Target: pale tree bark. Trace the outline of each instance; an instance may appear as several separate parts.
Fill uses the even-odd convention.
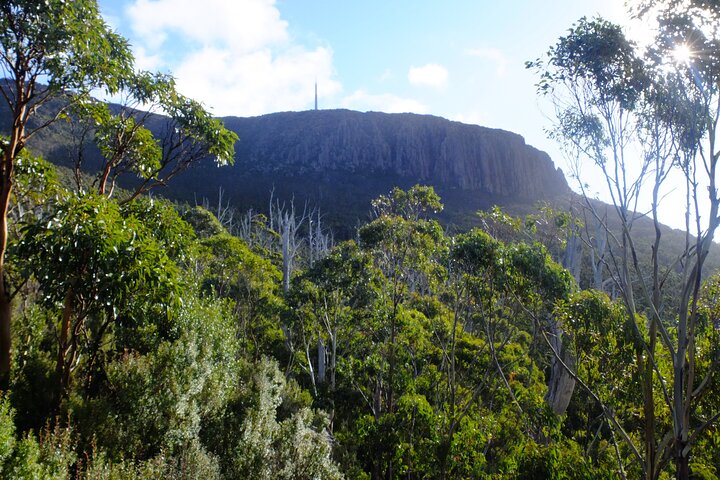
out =
[[[551,360],[551,369],[547,392],[544,399],[556,414],[561,415],[565,413],[571,400],[575,387],[575,381],[568,371],[554,356]],[[581,271],[583,246],[580,236],[573,231],[568,234],[566,246],[562,261],[563,267],[569,270],[575,279],[576,283],[580,285],[580,275]],[[561,324],[557,319],[551,318],[546,322],[553,350],[559,352],[565,365],[575,368],[575,358],[563,338],[564,332]]]
[[[566,412],[572,397],[576,383],[571,373],[566,367],[573,369],[576,367],[575,357],[567,346],[567,342],[563,343],[563,331],[557,320],[549,320],[548,335],[553,350],[558,352],[560,358],[551,358],[551,369],[550,378],[548,384],[548,390],[545,396],[545,400],[552,409],[557,415],[562,415]]]
[[[271,228],[275,228],[279,236],[280,246],[283,264],[282,267],[282,282],[283,292],[288,293],[290,286],[291,277],[295,267],[296,258],[302,242],[299,232],[303,224],[307,219],[307,214],[305,209],[300,216],[296,216],[294,202],[291,201],[289,209],[276,201],[274,206],[271,198],[270,208]]]

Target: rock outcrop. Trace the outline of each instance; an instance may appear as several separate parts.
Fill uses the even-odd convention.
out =
[[[552,197],[570,191],[561,170],[555,169],[549,155],[526,144],[522,137],[510,132],[454,122],[434,116],[410,114],[363,113],[346,110],[321,110],[314,111],[278,113],[249,118],[230,117],[223,119],[227,127],[235,131],[241,139],[237,146],[237,161],[235,169],[265,174],[295,175],[341,173],[358,173],[364,175],[387,175],[417,183],[425,183],[440,187],[480,192],[487,195],[537,200]]]
[[[277,113],[250,118],[224,117],[225,126],[239,134],[235,166],[218,168],[211,162],[203,162],[175,178],[166,189],[159,189],[154,192],[191,204],[206,198],[212,203],[217,201],[220,188],[224,193],[224,200],[241,210],[266,211],[272,190],[274,199],[320,208],[327,223],[340,231],[340,236],[353,236],[356,223],[367,218],[371,200],[397,186],[407,188],[418,183],[434,186],[446,207],[441,219],[464,228],[477,223],[476,211],[500,205],[517,214],[529,211],[540,201],[565,200],[570,192],[562,172],[555,168],[548,155],[526,144],[522,137],[510,132],[454,122],[435,116],[410,114],[363,113],[347,110],[321,110]],[[30,148],[59,165],[71,168],[77,153],[72,134],[66,122],[58,122],[34,137]],[[87,145],[83,167],[95,175],[101,163],[98,149]],[[162,116],[151,116],[148,125],[151,130],[161,131],[166,127]],[[131,175],[121,178],[120,186],[127,186],[136,181]],[[0,109],[0,132],[8,114]]]

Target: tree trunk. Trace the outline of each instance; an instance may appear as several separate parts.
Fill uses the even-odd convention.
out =
[[[603,222],[597,220],[594,237],[592,241],[591,256],[591,264],[593,271],[593,282],[592,287],[599,291],[603,291],[604,281],[603,277],[604,261],[607,249],[608,237],[607,230],[604,229]]]
[[[64,396],[69,385],[69,366],[66,358],[70,336],[70,328],[73,311],[72,304],[72,289],[68,289],[64,301],[61,322],[56,369],[59,384],[60,398]]]
[[[336,385],[336,375],[337,353],[337,330],[335,329],[331,337],[331,354],[330,373],[331,378],[330,380],[331,384],[331,388],[334,392]]]
[[[326,379],[326,366],[327,350],[322,338],[322,336],[318,334],[317,349],[317,366],[317,380],[319,384],[325,383]]]
[[[8,215],[13,183],[14,159],[24,147],[25,135],[25,123],[27,119],[27,103],[32,94],[34,84],[25,84],[25,72],[18,72],[15,81],[15,104],[13,108],[13,122],[9,140],[2,152],[2,163],[0,167],[0,389],[6,392],[10,383],[11,357],[11,296],[5,273],[5,256],[8,240]]]
[[[10,142],[3,153],[2,167],[0,173],[0,293],[0,389],[6,392],[10,383],[11,357],[11,298],[5,275],[5,256],[8,239],[8,215],[10,199],[13,184],[12,175],[14,157],[21,147],[19,145],[19,139],[22,135],[22,128],[16,125]]]
[[[575,385],[575,381],[567,370],[554,355],[551,364],[551,371],[548,389],[545,399],[554,412],[558,415],[564,414],[572,397]],[[570,353],[568,348],[563,346],[562,335],[564,333],[556,321],[552,321],[550,328],[550,339],[553,348],[558,354],[564,363],[572,369],[575,365],[575,358]]]
[[[676,469],[676,480],[687,480],[690,478],[689,457],[689,449],[686,443],[680,443],[676,448],[677,453],[675,461]],[[687,447],[688,452],[685,451]]]
[[[582,242],[579,236],[572,231],[567,238],[565,250],[563,254],[562,263],[563,267],[569,271],[579,286],[580,280],[582,260]]]
[[[282,248],[282,253],[283,265],[282,272],[283,276],[282,280],[283,292],[287,294],[289,291],[290,285],[291,269],[292,269],[291,265],[292,261],[291,256],[289,243],[290,241],[289,237],[290,233],[286,230],[281,232]]]
[[[5,391],[9,388],[10,381],[11,359],[11,303],[5,279],[4,264],[4,251],[0,251],[0,390]]]
[[[308,363],[309,376],[311,381],[312,386],[314,395],[317,396],[317,392],[314,368],[311,360],[310,349],[310,342],[304,338],[303,339],[305,349],[306,359]]]

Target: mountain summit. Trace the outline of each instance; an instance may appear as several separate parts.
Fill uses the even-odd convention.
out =
[[[236,146],[236,164],[230,168],[216,169],[211,166],[200,167],[188,173],[173,187],[174,191],[215,198],[220,186],[235,204],[256,204],[259,198],[266,200],[272,188],[280,198],[289,197],[315,204],[332,217],[347,214],[365,215],[369,206],[369,200],[397,185],[403,187],[418,183],[433,185],[442,196],[449,210],[472,211],[492,205],[514,203],[531,204],[541,200],[552,200],[571,192],[562,173],[547,154],[526,144],[522,137],[514,133],[451,121],[435,116],[411,114],[364,113],[347,110],[312,110],[300,112],[283,112],[248,118],[230,117],[223,118],[226,127],[239,135],[240,140]]]
[[[223,189],[225,201],[240,209],[266,210],[271,193],[275,199],[319,208],[330,225],[350,235],[357,220],[366,218],[371,200],[397,186],[407,188],[417,183],[433,185],[445,204],[444,220],[466,226],[472,224],[475,211],[499,204],[517,213],[526,211],[540,201],[567,199],[570,190],[561,170],[556,168],[547,154],[526,144],[521,136],[507,131],[465,124],[434,116],[405,113],[397,114],[343,110],[311,110],[299,112],[282,112],[253,117],[224,117],[225,126],[239,135],[234,166],[218,168],[211,162],[204,162],[174,179],[167,188],[156,192],[178,200],[193,202],[206,198],[212,203],[217,202],[219,189]],[[72,166],[76,141],[68,124],[62,121],[36,136],[29,147],[59,165]],[[85,150],[85,168],[95,173],[100,164],[99,151],[92,147]],[[161,116],[154,116],[148,123],[149,128],[160,131],[165,123]],[[0,110],[0,123],[5,123],[7,112]]]

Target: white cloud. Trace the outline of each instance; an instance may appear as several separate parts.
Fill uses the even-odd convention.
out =
[[[162,67],[164,63],[163,58],[160,54],[149,54],[145,48],[139,46],[132,49],[133,51],[135,62],[135,67],[140,70],[155,71]]]
[[[151,47],[157,47],[166,41],[171,33],[176,33],[191,41],[207,44],[217,43],[237,51],[252,51],[270,44],[276,44],[287,40],[287,22],[280,19],[280,14],[273,0],[137,0],[128,9],[128,14],[133,26],[133,31]]]
[[[138,67],[144,69],[170,71],[176,78],[180,92],[202,102],[217,115],[250,116],[276,111],[311,108],[314,97],[314,83],[317,79],[320,99],[331,97],[341,91],[341,85],[335,79],[332,49],[322,46],[308,48],[293,42],[289,35],[287,22],[283,20],[273,0],[136,0],[125,12],[140,47],[134,48]]]
[[[495,48],[483,47],[481,48],[471,49],[465,50],[467,55],[489,61],[495,65],[495,72],[498,77],[504,77],[507,71],[507,68],[510,62],[509,60],[501,50]]]
[[[394,73],[388,68],[383,71],[377,79],[381,82],[385,82],[391,80],[395,77]]]
[[[321,99],[337,94],[341,88],[338,82],[332,80],[332,52],[322,47],[310,52],[301,48],[291,49],[278,55],[267,49],[239,55],[223,49],[206,48],[186,58],[175,71],[179,90],[190,97],[200,99],[218,115],[231,115],[252,116],[270,112],[308,108],[313,103],[315,75],[308,72],[316,72],[318,81],[318,91]]]
[[[359,89],[343,99],[341,103],[343,107],[356,110],[365,111],[380,111],[388,113],[427,113],[429,108],[415,99],[401,97],[391,94],[371,94],[364,90]]]
[[[408,80],[412,85],[421,86],[426,86],[438,88],[446,86],[449,74],[446,68],[440,65],[431,63],[419,67],[411,66],[408,72]]]

